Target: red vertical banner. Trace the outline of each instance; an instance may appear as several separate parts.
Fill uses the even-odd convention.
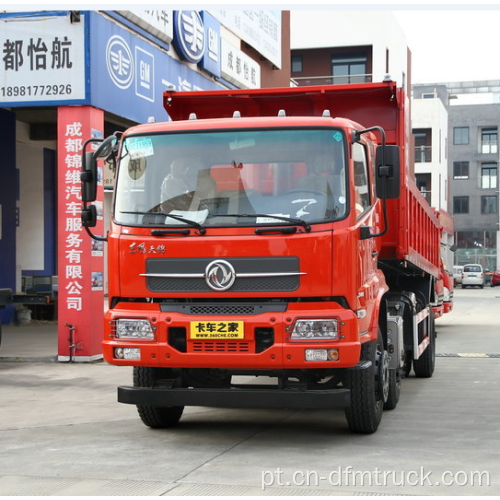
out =
[[[82,152],[85,141],[92,137],[102,137],[104,122],[103,111],[87,106],[79,107],[58,107],[58,360],[88,362],[102,358],[101,342],[103,337],[104,281],[104,259],[103,242],[96,242],[88,236],[81,223],[81,211],[82,207],[80,174],[82,165]],[[99,181],[96,204],[98,218],[97,225],[92,231],[101,236],[104,231],[103,215],[104,195],[102,169],[99,165]]]

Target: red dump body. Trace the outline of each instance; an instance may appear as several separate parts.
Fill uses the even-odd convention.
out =
[[[409,151],[407,141],[409,134],[409,104],[403,89],[397,87],[395,82],[342,85],[262,89],[191,92],[164,92],[164,106],[171,118],[176,121],[189,119],[191,113],[195,114],[197,119],[230,118],[238,111],[242,117],[278,116],[279,111],[284,109],[286,116],[321,116],[326,109],[332,117],[346,118],[366,129],[378,125],[385,130],[387,144],[399,145],[401,152],[401,194],[398,200],[388,200],[389,218],[389,231],[382,239],[379,259],[393,263],[420,269],[437,278],[440,270],[440,234],[439,221],[434,212],[417,188],[409,168]]]

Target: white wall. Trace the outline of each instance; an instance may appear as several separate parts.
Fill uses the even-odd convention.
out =
[[[44,147],[56,150],[56,142],[29,141],[29,125],[22,122],[16,122],[16,166],[20,173],[20,198],[17,204],[20,214],[19,225],[16,231],[16,268],[17,272],[16,283],[17,290],[21,290],[21,270],[44,270],[44,186],[43,151]]]
[[[401,86],[407,83],[407,75],[403,76],[407,71],[407,50],[408,46],[405,35],[394,14],[389,11],[380,11],[314,10],[291,9],[291,49],[298,49],[332,47],[359,46],[366,45],[373,47],[373,82],[382,81],[386,72],[386,50],[389,49],[389,72],[394,80]]]
[[[432,177],[432,183],[431,204],[434,208],[448,210],[447,190],[449,189],[448,176],[447,147],[448,125],[448,115],[445,107],[440,99],[435,98],[433,99],[416,99],[412,100],[412,108],[411,125],[412,129],[416,129],[423,128],[432,130],[432,162],[426,163],[415,163],[415,174],[431,173]]]

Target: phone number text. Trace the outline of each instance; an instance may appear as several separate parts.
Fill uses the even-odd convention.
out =
[[[52,85],[39,85],[17,86],[0,87],[0,95],[3,97],[20,97],[43,96],[48,96],[71,95],[72,91],[72,87],[71,84],[54,84]]]

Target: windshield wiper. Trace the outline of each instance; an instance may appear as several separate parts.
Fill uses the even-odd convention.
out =
[[[287,223],[304,227],[306,232],[311,232],[311,226],[307,222],[302,219],[298,218],[293,218],[281,216],[266,214],[210,214],[211,217],[233,217],[254,218],[261,217],[272,218],[281,221],[287,222]]]
[[[144,215],[161,215],[184,223],[190,226],[195,228],[199,230],[200,235],[204,235],[206,233],[206,229],[202,225],[195,221],[185,218],[181,216],[163,212],[134,211],[121,211],[120,214]]]

